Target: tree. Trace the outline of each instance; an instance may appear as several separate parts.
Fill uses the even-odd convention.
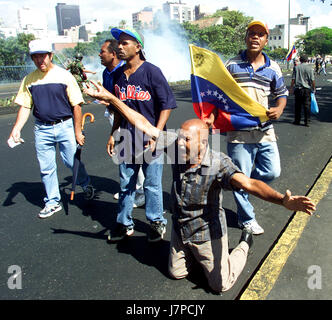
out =
[[[197,25],[193,25],[188,22],[184,23],[182,27],[186,30],[188,41],[200,46],[206,46],[212,50],[222,54],[226,58],[238,53],[240,50],[245,48],[244,39],[246,30],[248,23],[254,18],[246,16],[241,12],[237,11],[229,11],[219,10],[211,17],[223,17],[223,25],[216,25],[200,29]]]
[[[276,49],[269,51],[271,50],[264,50],[272,59],[277,60],[281,60],[285,59],[286,56],[288,52],[288,50],[284,48],[276,48]]]
[[[119,23],[119,28],[122,29],[126,28],[126,20],[121,20]]]
[[[19,65],[24,65],[28,61],[29,57],[29,50],[28,45],[31,40],[35,39],[34,35],[30,34],[27,35],[22,33],[15,37],[11,37],[7,39],[0,39],[0,65],[4,66]]]
[[[299,40],[296,41],[296,47],[300,48],[300,51],[304,52],[305,54],[313,56],[318,54],[322,55],[331,54],[332,52],[332,29],[327,27],[322,27],[320,28],[314,29],[310,31],[305,35],[299,36]]]

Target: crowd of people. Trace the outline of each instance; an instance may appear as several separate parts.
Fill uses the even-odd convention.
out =
[[[249,194],[294,211],[301,211],[311,214],[315,211],[315,204],[306,196],[293,196],[288,189],[283,195],[266,184],[280,175],[281,169],[279,153],[272,121],[279,119],[286,105],[288,92],[279,66],[262,51],[268,41],[269,30],[264,22],[254,20],[248,25],[245,40],[247,49],[226,63],[226,67],[239,85],[254,99],[265,107],[269,121],[262,126],[227,133],[228,155],[213,150],[208,144],[209,128],[218,114],[218,109],[213,110],[208,120],[188,119],[182,124],[179,133],[170,137],[165,128],[170,115],[177,107],[175,98],[161,70],[146,60],[143,36],[133,29],[111,29],[113,39],[106,40],[101,47],[99,56],[105,68],[103,75],[103,85],[91,82],[83,88],[84,93],[106,104],[105,114],[111,126],[110,135],[107,142],[107,153],[112,157],[120,157],[119,170],[120,188],[116,224],[107,237],[110,243],[118,242],[134,234],[133,206],[140,206],[138,194],[144,197],[146,219],[150,222],[149,242],[157,242],[165,237],[167,222],[163,206],[162,174],[163,170],[162,154],[168,145],[173,145],[176,155],[172,164],[171,214],[172,218],[169,263],[169,275],[176,279],[186,278],[195,264],[200,264],[212,290],[218,292],[227,291],[234,285],[246,263],[249,249],[253,242],[253,236],[265,232],[256,220],[255,211],[249,200]],[[35,120],[35,141],[42,181],[46,190],[45,206],[39,213],[39,218],[46,218],[61,210],[55,155],[58,144],[62,160],[72,170],[76,143],[83,145],[85,141],[81,125],[82,119],[81,106],[83,99],[79,85],[71,74],[52,63],[52,49],[45,40],[32,40],[29,45],[31,57],[37,69],[24,78],[15,101],[20,107],[10,138],[20,141],[20,133],[32,109]],[[236,202],[239,225],[243,230],[237,247],[229,254],[227,224],[222,202],[222,190],[232,190]],[[86,199],[93,199],[93,188],[83,163],[80,163],[78,183],[83,189]],[[269,106],[268,97],[271,93],[275,99],[275,105]],[[115,152],[117,140],[122,147]]]

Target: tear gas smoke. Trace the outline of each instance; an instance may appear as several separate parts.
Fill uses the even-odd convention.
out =
[[[173,82],[183,80],[190,80],[190,75],[191,67],[190,63],[189,44],[184,32],[181,26],[171,22],[164,16],[161,13],[158,17],[158,27],[156,31],[148,30],[143,31],[145,50],[147,60],[160,68],[168,81]]]
[[[143,30],[142,33],[144,37],[144,48],[147,60],[161,69],[167,81],[172,82],[183,80],[189,80],[191,69],[189,49],[189,44],[182,27],[168,20],[163,14],[159,14],[157,20],[158,26],[156,30]],[[88,78],[91,80],[101,80],[104,67],[100,63],[99,57],[84,59],[83,63],[86,69],[97,72],[97,75],[88,74]]]

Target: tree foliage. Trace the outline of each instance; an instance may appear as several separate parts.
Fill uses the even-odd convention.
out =
[[[284,60],[288,52],[288,49],[282,48],[277,48],[273,50],[266,48],[265,52],[273,59],[276,60]]]
[[[98,32],[91,42],[78,43],[75,48],[67,48],[62,51],[62,52],[65,57],[70,59],[74,58],[74,57],[76,53],[80,53],[85,57],[95,56],[99,54],[100,48],[102,44],[107,39],[113,38],[112,37],[110,31],[104,31],[102,32]]]
[[[12,37],[5,39],[0,38],[0,66],[17,65],[25,65],[29,58],[29,50],[28,45],[31,40],[35,39],[34,35],[21,33],[16,37]]]
[[[221,54],[225,57],[232,56],[245,47],[244,41],[247,24],[254,18],[245,15],[241,12],[237,11],[227,11],[219,10],[211,17],[223,17],[223,25],[215,25],[200,29],[197,25],[193,25],[186,21],[183,26],[187,33],[187,37],[191,43],[201,46],[208,47],[208,48]]]
[[[327,27],[322,27],[320,28],[314,29],[310,31],[305,35],[299,36],[299,38],[296,42],[296,45],[299,49],[299,51],[311,56],[320,55],[332,54],[332,29]]]

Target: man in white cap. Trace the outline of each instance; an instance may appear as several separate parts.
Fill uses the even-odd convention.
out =
[[[286,105],[288,93],[280,68],[277,63],[271,60],[263,51],[268,42],[269,30],[266,24],[262,21],[254,20],[248,24],[245,39],[247,50],[242,51],[239,55],[229,60],[226,64],[228,70],[236,81],[251,97],[262,105],[267,109],[266,113],[270,120],[274,120],[279,119]],[[268,182],[280,176],[280,158],[274,129],[271,121],[268,121],[261,126],[256,128],[254,127],[239,131],[231,131],[227,133],[228,153],[232,160],[246,176]],[[249,194],[243,190],[233,192],[237,206],[239,227],[244,227],[252,231],[256,235],[261,234],[265,231],[257,222],[255,216],[254,209],[249,200]],[[275,104],[272,108],[268,104],[268,98],[271,94],[275,100]],[[215,114],[212,113],[209,122],[214,121]]]
[[[77,144],[84,145],[85,139],[81,128],[82,120],[81,105],[84,101],[79,87],[74,77],[67,71],[52,63],[53,56],[52,45],[46,40],[32,40],[29,44],[29,51],[32,59],[37,69],[26,76],[22,82],[15,101],[20,107],[16,120],[9,137],[16,142],[20,141],[21,131],[29,117],[32,108],[35,119],[35,143],[41,174],[41,178],[46,191],[45,206],[39,213],[39,218],[46,218],[63,209],[60,204],[61,199],[57,174],[56,157],[56,145],[58,144],[62,160],[67,167],[72,170]],[[92,199],[94,194],[93,188],[90,184],[90,178],[81,162],[78,174],[78,184],[83,188],[85,199]]]

